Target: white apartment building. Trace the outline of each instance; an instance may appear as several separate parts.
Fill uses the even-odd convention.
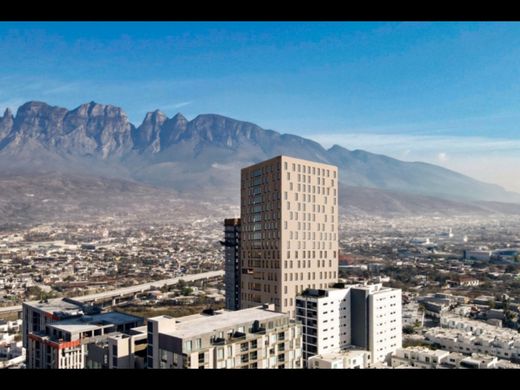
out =
[[[362,369],[371,367],[371,361],[370,352],[363,350],[343,350],[343,351],[327,353],[313,356],[308,359],[307,368],[314,369]]]
[[[458,352],[450,352],[446,350],[433,350],[422,347],[399,348],[392,356],[391,363],[393,368],[405,367],[409,367],[429,369],[450,368],[465,369],[481,369],[500,368],[519,369],[520,365],[511,363],[510,361],[497,359],[497,357],[479,353],[473,353],[469,356]]]
[[[429,369],[433,369],[438,368],[439,365],[447,359],[450,354],[450,351],[440,350],[433,350],[423,347],[409,347],[407,348],[399,348],[391,355],[391,366],[395,368],[403,365],[408,366]]]
[[[17,342],[13,341],[7,342],[0,342],[0,369],[5,368],[19,364],[25,362],[26,358],[26,351],[23,347],[21,341]]]
[[[200,314],[178,318],[161,316],[148,319],[148,368],[298,368],[302,368],[302,346],[301,325],[295,321],[290,319],[288,314],[276,312],[273,304],[235,311],[215,311],[213,315],[204,315]]]
[[[331,288],[316,290],[310,289],[305,291],[303,294],[296,297],[296,319],[302,323],[303,328],[303,356],[305,361],[315,355],[321,355],[339,351],[340,349],[348,347],[351,343],[351,302],[350,287],[346,288]]]
[[[314,355],[319,355],[339,351],[352,345],[370,352],[371,362],[388,362],[392,353],[402,345],[402,336],[401,289],[384,288],[381,284],[367,285],[345,285],[337,284],[338,288],[330,288],[318,290],[308,290],[296,298],[296,318],[303,324],[303,337],[304,359],[308,360]]]
[[[241,234],[240,238],[241,252],[241,308],[255,307],[264,303],[274,303],[277,311],[289,313],[294,319],[295,311],[295,297],[308,288],[319,289],[328,287],[338,279],[338,168],[331,165],[283,156],[279,156],[243,169],[241,173]]]
[[[443,315],[440,322],[441,328],[431,328],[425,335],[426,340],[432,344],[436,344],[447,350],[459,352],[467,354],[474,353],[482,353],[517,362],[520,362],[520,334],[512,329],[498,327],[487,323],[453,315]]]

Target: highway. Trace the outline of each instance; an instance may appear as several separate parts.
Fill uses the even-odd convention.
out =
[[[71,298],[80,302],[95,302],[101,300],[111,299],[114,298],[142,292],[152,289],[159,289],[165,285],[169,286],[177,284],[181,279],[187,282],[191,282],[203,279],[207,279],[224,275],[224,271],[213,271],[202,273],[189,275],[185,275],[181,277],[160,280],[122,288],[105,292],[75,297]],[[23,309],[21,305],[5,307],[0,307],[0,313],[15,312],[19,312]]]

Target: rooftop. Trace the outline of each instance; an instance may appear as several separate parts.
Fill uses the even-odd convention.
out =
[[[72,312],[69,314],[73,315],[75,311],[82,310],[83,306],[80,302],[76,302],[65,298],[58,298],[42,301],[24,302],[24,305],[43,311],[47,313],[52,314],[56,312]]]
[[[87,331],[110,325],[124,325],[124,324],[141,320],[141,317],[133,316],[128,314],[116,312],[110,312],[89,316],[83,316],[79,318],[69,319],[63,320],[52,324],[51,327],[73,333]]]
[[[365,354],[369,354],[370,352],[366,350],[359,349],[359,347],[353,347],[348,349],[343,350],[330,352],[312,356],[310,359],[318,359],[331,360],[347,358],[351,358],[360,357]]]
[[[217,331],[223,329],[246,324],[251,323],[257,320],[259,321],[272,320],[283,318],[288,318],[287,314],[277,312],[273,310],[264,309],[261,307],[256,307],[235,311],[222,311],[212,316],[202,315],[200,314],[179,318],[174,331],[164,333],[167,335],[179,338],[188,338]]]

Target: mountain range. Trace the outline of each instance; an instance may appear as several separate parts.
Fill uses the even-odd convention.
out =
[[[361,150],[349,150],[337,144],[327,150],[316,142],[302,137],[264,129],[254,124],[214,114],[202,114],[189,121],[180,113],[170,118],[158,110],[147,113],[139,127],[131,123],[123,110],[119,107],[91,102],[70,110],[40,102],[31,101],[20,106],[15,115],[8,109],[0,119],[0,176],[21,177],[58,174],[73,177],[94,177],[124,181],[175,192],[176,196],[238,205],[240,168],[282,154],[305,159],[337,165],[344,205],[366,209],[366,197],[395,213],[407,213],[421,205],[420,210],[442,211],[447,208],[452,209],[505,210],[517,210],[516,206],[508,207],[499,203],[520,203],[520,194],[507,191],[497,185],[482,182],[456,172],[435,165],[419,162],[407,162]]]

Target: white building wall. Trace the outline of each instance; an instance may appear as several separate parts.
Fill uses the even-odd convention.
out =
[[[373,362],[380,361],[378,362],[389,361],[391,354],[402,346],[402,333],[401,290],[397,289],[383,289],[369,295],[369,348],[371,352]]]

